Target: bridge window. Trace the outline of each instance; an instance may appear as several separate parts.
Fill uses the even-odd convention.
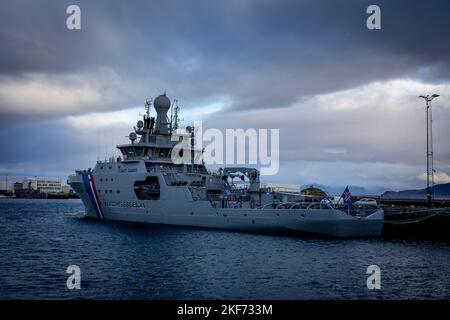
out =
[[[135,152],[136,156],[140,157],[144,156],[144,148],[142,147],[135,147]]]
[[[136,195],[139,200],[158,200],[160,197],[160,186],[159,182],[158,177],[154,176],[150,176],[145,179],[145,181],[136,181],[134,184],[134,190]]]
[[[135,156],[135,152],[134,147],[122,147],[124,148],[120,148],[120,150],[125,158],[129,157],[133,157]]]

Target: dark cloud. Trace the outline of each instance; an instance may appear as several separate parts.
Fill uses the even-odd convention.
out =
[[[235,108],[285,107],[303,96],[347,88],[366,82],[404,76],[421,68],[439,65],[438,76],[448,78],[450,45],[446,39],[450,25],[448,1],[377,1],[382,11],[382,30],[370,31],[365,27],[366,9],[373,2],[365,1],[347,1],[338,4],[334,1],[154,1],[77,1],[82,9],[82,31],[68,31],[65,27],[65,9],[72,1],[9,1],[3,2],[0,17],[0,41],[5,44],[0,57],[0,73],[16,75],[27,72],[62,73],[81,73],[102,67],[111,68],[126,82],[140,84],[158,84],[175,92],[180,98],[194,100],[199,94],[208,96],[227,95],[235,98]],[[148,91],[161,89],[148,87]],[[143,94],[139,91],[132,94]]]
[[[0,163],[10,162],[19,157],[18,149],[7,141],[7,132],[20,133],[23,123],[32,123],[39,134],[28,138],[31,145],[46,144],[45,149],[52,143],[43,137],[55,135],[58,130],[41,125],[52,119],[98,111],[117,110],[141,105],[145,99],[165,90],[188,108],[209,104],[223,98],[229,103],[223,106],[236,112],[247,110],[285,110],[291,117],[301,117],[301,108],[291,108],[294,104],[312,99],[317,95],[353,88],[376,81],[385,82],[391,79],[408,78],[435,84],[448,83],[450,75],[450,44],[447,40],[450,27],[450,3],[446,1],[375,1],[381,7],[382,29],[373,31],[366,29],[366,9],[374,1],[296,1],[242,0],[220,1],[195,0],[179,1],[140,1],[98,0],[94,1],[4,0],[0,6],[0,125],[3,130],[0,145],[8,151],[0,156]],[[321,138],[317,132],[314,145],[300,145],[303,151],[290,155],[289,150],[285,150],[286,157],[298,160],[329,159],[329,154],[318,154],[315,145],[323,143],[323,149],[339,147],[340,141]],[[377,145],[373,154],[361,145],[352,152],[340,156],[340,160],[369,161],[392,161],[395,150],[392,145],[387,152],[378,153],[383,148]],[[65,26],[67,5],[79,4],[82,11],[82,31],[68,31]],[[335,134],[341,131],[342,122],[333,122],[337,117],[333,112],[333,117],[324,121]],[[350,126],[347,135],[361,128]],[[44,159],[49,152],[43,152],[39,158]],[[375,137],[373,130],[365,138]],[[327,114],[318,113],[325,119]],[[234,118],[230,110],[228,117]]]
[[[71,130],[51,121],[26,121],[28,122],[17,121],[16,126],[0,127],[0,149],[3,150],[0,157],[0,171],[10,172],[16,174],[32,176],[36,175],[43,176],[61,176],[64,181],[67,174],[77,168],[92,166],[93,161],[95,161],[95,139],[91,141],[82,142],[74,138],[74,132]],[[93,154],[94,158],[90,158]]]

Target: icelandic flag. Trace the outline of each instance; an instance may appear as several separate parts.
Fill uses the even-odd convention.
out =
[[[352,197],[350,192],[348,186],[347,186],[343,193],[341,197],[343,198],[344,202],[345,202],[351,207],[353,207]]]

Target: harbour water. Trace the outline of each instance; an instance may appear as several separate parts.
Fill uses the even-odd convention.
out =
[[[97,222],[81,219],[84,208],[80,200],[52,200],[0,199],[0,299],[292,299],[450,299],[450,243],[370,239],[335,239],[305,238],[190,228]],[[81,290],[70,290],[65,286],[68,275],[65,271],[69,265],[78,265],[81,270]],[[367,277],[366,270],[369,265],[378,265],[381,270],[381,290],[369,290],[366,285]]]

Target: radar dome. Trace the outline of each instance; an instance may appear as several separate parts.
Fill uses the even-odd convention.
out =
[[[159,96],[155,99],[153,104],[156,111],[158,112],[162,112],[167,111],[170,109],[171,103],[170,99],[167,97],[165,93],[164,94]]]

